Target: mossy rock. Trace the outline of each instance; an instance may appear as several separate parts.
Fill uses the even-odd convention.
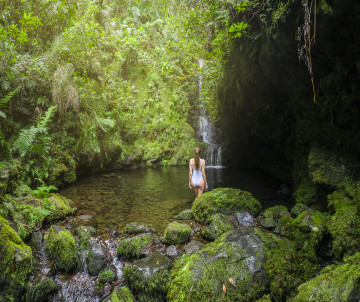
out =
[[[124,230],[125,233],[130,234],[151,233],[155,233],[155,228],[154,228],[151,226],[146,224],[142,224],[134,222],[135,223],[131,223],[127,224]]]
[[[290,210],[291,214],[295,216],[295,217],[302,213],[303,211],[310,210],[310,208],[306,205],[302,203],[298,203]]]
[[[96,232],[95,228],[90,226],[78,226],[75,231],[79,241],[79,247],[81,251],[87,250],[90,246],[90,240],[91,236],[95,234]]]
[[[52,226],[49,230],[48,235],[46,240],[45,249],[48,254],[53,261],[55,269],[64,270],[65,272],[69,272],[77,268],[79,260],[78,257],[78,250],[76,242],[72,234],[67,230],[61,228],[57,226]]]
[[[295,198],[296,203],[301,203],[309,206],[317,202],[316,197],[317,194],[316,187],[309,177],[305,177],[307,178],[302,179],[299,185],[293,194],[294,200]]]
[[[262,220],[260,222],[261,226],[267,229],[273,230],[276,233],[282,234],[285,232],[284,228],[291,220],[291,215],[288,210],[286,206],[280,205],[266,209],[265,211],[264,211]]]
[[[248,212],[253,216],[258,213],[261,208],[260,202],[253,197],[251,193],[244,191],[236,189],[228,188],[218,188],[212,191],[207,192],[196,198],[191,209],[194,216],[197,221],[203,224],[207,224],[211,222],[211,219],[214,214],[218,213],[227,214],[225,215],[233,214],[237,212]]]
[[[58,150],[54,156],[54,162],[50,171],[48,180],[50,184],[59,187],[64,186],[62,185],[73,183],[76,179],[76,164],[74,159],[67,153],[63,151]]]
[[[185,243],[189,241],[190,239],[191,232],[191,228],[190,226],[186,224],[182,224],[175,221],[167,225],[164,234],[164,242],[168,245],[175,245]]]
[[[201,235],[205,240],[209,241],[213,241],[224,233],[230,231],[234,229],[234,226],[232,222],[228,217],[223,214],[219,213],[221,214],[215,214],[212,218],[211,223],[201,231]]]
[[[12,194],[20,184],[23,177],[24,170],[20,161],[18,160],[13,160],[9,162],[1,162],[0,165],[0,195],[4,195],[6,193]]]
[[[154,252],[147,257],[133,262],[132,265],[126,266],[123,270],[124,277],[128,285],[139,301],[149,302],[166,301],[166,295],[168,287],[168,282],[170,274],[169,269],[172,264],[171,260],[164,256],[156,252]]]
[[[52,296],[57,292],[58,288],[57,284],[51,279],[49,278],[44,278],[44,279],[31,287],[28,295],[27,300],[29,302],[37,302],[52,301]]]
[[[113,291],[111,295],[102,300],[101,302],[135,302],[135,298],[134,297],[127,286],[123,286],[119,288],[118,288]]]
[[[148,254],[149,246],[150,244],[154,244],[158,243],[158,239],[155,235],[150,233],[145,233],[147,234],[142,234],[129,238],[124,239],[120,241],[118,246],[117,248],[117,252],[119,256],[125,259],[140,258],[145,256]]]
[[[345,259],[343,263],[328,266],[321,271],[320,275],[306,282],[298,287],[297,295],[289,301],[296,302],[310,301],[315,302],[342,301],[359,301],[360,293],[360,272],[359,268],[360,264],[360,253],[357,253],[352,256]]]
[[[193,215],[191,209],[187,209],[183,211],[182,212],[175,216],[174,215],[174,219],[184,220],[188,220],[193,219]]]
[[[116,276],[114,272],[110,270],[105,270],[99,273],[98,278],[99,282],[103,283],[110,282],[114,281],[116,278]]]
[[[88,270],[90,275],[95,276],[99,274],[101,270],[105,267],[108,261],[108,258],[106,252],[105,246],[100,242],[94,242],[91,247],[88,253],[88,257],[87,261],[88,265]]]
[[[337,259],[341,259],[345,256],[350,256],[359,250],[360,242],[360,226],[359,211],[358,207],[351,198],[350,198],[342,191],[335,191],[333,194],[329,195],[329,205],[334,207],[335,213],[330,218],[327,224],[327,227],[333,239],[332,244],[334,252]]]
[[[0,286],[3,295],[7,295],[17,297],[21,296],[23,293],[26,285],[26,281],[32,270],[33,259],[31,248],[24,243],[19,236],[9,225],[6,219],[0,216]]]
[[[263,266],[266,260],[266,256],[262,241],[259,238],[251,229],[245,229],[241,230],[235,230],[225,233],[215,241],[207,245],[202,249],[194,254],[190,255],[185,255],[177,259],[171,271],[171,276],[167,298],[170,301],[253,301],[263,296],[268,285],[268,279]],[[227,288],[226,297],[223,291],[223,284]],[[229,277],[235,282],[236,288],[229,281]]]
[[[47,199],[53,206],[53,210],[52,210],[50,215],[47,217],[47,221],[52,222],[66,217],[67,216],[72,215],[78,210],[75,208],[71,208],[70,203],[71,205],[71,201],[65,197],[58,194],[52,193]]]

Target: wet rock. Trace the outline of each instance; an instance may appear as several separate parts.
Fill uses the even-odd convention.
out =
[[[188,244],[184,245],[184,249],[186,254],[193,254],[202,249],[204,245],[200,242],[195,240],[191,240]]]
[[[279,205],[267,209],[264,211],[262,220],[260,222],[261,226],[267,229],[269,229],[276,233],[280,234],[284,234],[285,230],[285,226],[291,221],[291,215],[288,211],[286,206]]]
[[[191,210],[196,220],[202,224],[206,224],[210,223],[212,216],[216,213],[221,213],[226,215],[233,214],[236,212],[248,212],[252,215],[257,214],[261,208],[260,202],[255,199],[250,192],[229,188],[219,188],[209,192],[207,192],[195,199]]]
[[[215,214],[212,218],[211,223],[201,231],[201,237],[208,241],[213,241],[224,233],[228,231],[230,231],[234,229],[234,225],[233,224],[229,218],[223,214]]]
[[[133,302],[135,301],[134,297],[130,291],[127,287],[123,286],[114,290],[111,295],[102,300],[101,302]]]
[[[88,249],[90,246],[90,240],[91,236],[95,234],[96,231],[94,227],[88,226],[78,226],[75,231],[78,237],[79,243],[79,247],[81,251]]]
[[[13,193],[19,185],[21,180],[23,177],[24,170],[20,161],[16,160],[12,160],[11,162],[1,162],[0,165],[0,195],[4,195],[6,193]]]
[[[182,212],[175,216],[174,215],[174,219],[185,220],[193,219],[193,215],[191,209],[189,209],[182,211]]]
[[[247,212],[239,212],[235,214],[238,222],[242,225],[246,227],[255,225],[254,224],[254,220],[252,216]]]
[[[113,272],[110,270],[105,270],[101,272],[100,273],[98,277],[99,282],[103,283],[110,282],[114,281],[116,277],[114,272]]]
[[[136,296],[139,301],[165,301],[166,299],[167,286],[169,278],[169,269],[172,264],[171,260],[164,256],[156,252],[154,252],[147,257],[136,261],[131,265],[125,267],[123,271],[124,277],[132,292],[136,293]]]
[[[146,224],[132,223],[126,225],[124,232],[128,234],[132,234],[149,233],[155,233],[155,229],[151,226]]]
[[[88,220],[92,219],[92,216],[90,215],[80,215],[78,218],[78,219],[83,220]]]
[[[336,154],[333,150],[317,146],[313,146],[310,150],[308,158],[308,168],[310,177],[315,184],[325,185],[335,187],[341,183],[342,183],[345,177],[352,174],[348,167],[348,163],[343,159]]]
[[[168,245],[174,245],[184,243],[190,240],[191,228],[189,225],[185,224],[181,224],[175,221],[167,225],[164,234],[164,242]]]
[[[295,216],[297,216],[304,211],[309,210],[310,210],[310,208],[304,204],[302,203],[297,203],[291,210],[291,214]]]
[[[52,222],[66,217],[67,216],[72,215],[78,210],[75,208],[71,208],[71,201],[65,197],[58,194],[52,193],[47,199],[48,201],[54,205],[54,207],[49,216],[47,216],[47,221]]]
[[[250,301],[256,296],[260,296],[265,291],[268,284],[268,278],[263,267],[266,260],[266,256],[262,242],[256,234],[250,229],[244,229],[242,230],[234,230],[224,234],[214,242],[207,245],[204,248],[192,255],[188,255],[178,258],[171,272],[171,276],[167,298],[171,301],[222,301],[224,298],[223,285],[226,285],[226,299],[229,301]],[[237,287],[232,286],[228,281],[230,277],[233,280]]]
[[[159,243],[158,238],[154,234],[148,233],[144,233],[146,234],[141,234],[133,237],[124,239],[120,241],[117,248],[117,252],[119,256],[125,259],[140,258],[145,256],[149,254],[149,249],[151,245],[155,245]]]
[[[291,301],[295,302],[310,301],[316,301],[320,302],[331,301],[359,301],[360,293],[360,272],[359,267],[360,257],[360,253],[356,253],[351,257],[346,258],[343,263],[335,265],[330,265],[326,267],[321,271],[320,275],[304,283],[298,287],[297,294]]]
[[[63,270],[67,272],[71,271],[77,268],[79,260],[78,257],[78,250],[76,242],[72,234],[67,230],[54,225],[50,229],[46,240],[45,249],[48,254],[53,261],[56,269]]]
[[[8,296],[21,297],[24,292],[27,278],[31,272],[33,260],[31,248],[25,244],[14,230],[9,225],[6,219],[5,219],[0,216],[0,273],[1,295]]]
[[[178,252],[175,246],[173,245],[169,246],[166,250],[166,255],[172,257],[176,257],[178,254]]]
[[[91,247],[88,254],[88,267],[89,273],[90,275],[95,276],[99,274],[102,269],[106,266],[107,262],[108,261],[105,247],[100,243],[99,242],[95,242]]]
[[[28,294],[27,301],[31,302],[35,302],[52,301],[52,296],[58,291],[58,287],[57,285],[52,279],[48,278],[44,278],[43,280],[32,286],[31,287]]]

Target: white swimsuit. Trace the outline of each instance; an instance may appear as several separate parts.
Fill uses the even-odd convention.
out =
[[[196,170],[193,165],[190,159],[190,163],[193,169],[192,177],[192,181],[195,186],[198,187],[201,181],[203,180],[201,168],[202,168],[202,163],[203,165],[204,160],[202,160],[200,165],[199,170]]]

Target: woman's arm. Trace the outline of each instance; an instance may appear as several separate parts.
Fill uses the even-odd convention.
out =
[[[192,189],[191,185],[192,173],[191,160],[190,158],[189,165],[189,188]]]
[[[202,174],[204,182],[205,188],[206,191],[208,189],[207,178],[206,180],[205,165],[205,159],[204,162],[202,166]]]

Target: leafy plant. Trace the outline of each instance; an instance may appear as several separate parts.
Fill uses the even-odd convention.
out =
[[[57,191],[58,189],[54,186],[52,185],[48,186],[44,185],[44,186],[37,187],[37,189],[32,191],[35,196],[39,198],[47,198],[51,191]]]

